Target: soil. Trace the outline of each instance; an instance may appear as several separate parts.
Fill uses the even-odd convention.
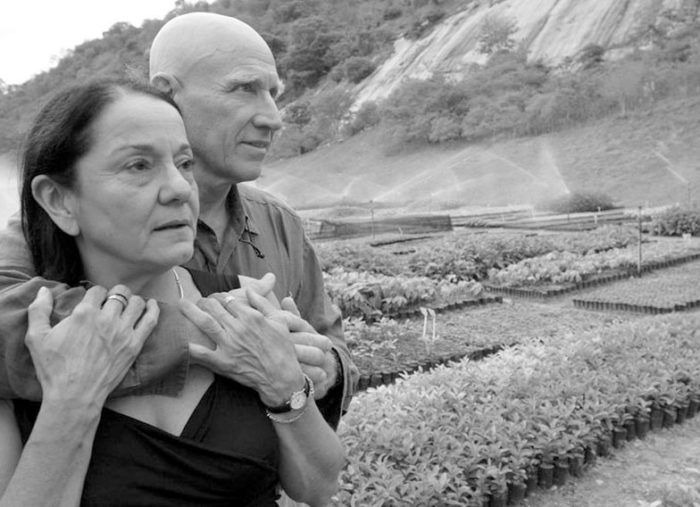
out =
[[[588,469],[583,476],[560,487],[554,487],[549,490],[537,490],[520,505],[530,507],[692,507],[700,505],[700,417],[696,416],[680,425],[649,434],[645,439],[627,442],[625,448],[618,450],[608,458],[599,458],[595,466]]]

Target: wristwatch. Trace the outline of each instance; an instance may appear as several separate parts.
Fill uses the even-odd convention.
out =
[[[305,374],[304,375],[305,382],[304,386],[301,390],[293,392],[289,400],[281,405],[272,407],[266,405],[265,407],[268,412],[274,414],[280,414],[298,410],[304,408],[309,398],[314,396],[314,388],[312,380]]]

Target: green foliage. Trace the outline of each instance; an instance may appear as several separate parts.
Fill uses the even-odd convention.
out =
[[[364,102],[357,111],[353,114],[350,122],[346,128],[349,134],[350,135],[354,135],[362,131],[370,128],[380,123],[381,119],[380,116],[379,109],[375,102]]]
[[[353,100],[347,87],[341,84],[331,87],[327,87],[316,94],[298,100],[284,109],[284,120],[288,124],[278,135],[271,152],[271,157],[293,156],[314,150],[323,143],[333,140],[339,131],[340,126]]]
[[[285,122],[297,125],[307,125],[311,120],[311,106],[307,100],[298,100],[287,105],[284,110],[284,120]]]
[[[445,13],[442,11],[435,9],[436,10],[431,10],[426,13],[420,18],[415,21],[409,30],[405,33],[405,37],[412,39],[418,39],[422,37],[438,22],[444,17]]]
[[[475,68],[464,80],[457,82],[448,81],[439,76],[423,81],[408,81],[388,98],[382,105],[382,122],[391,134],[390,142],[395,146],[435,143],[457,140],[476,140],[496,134],[522,132],[532,127],[528,105],[539,93],[548,76],[548,69],[540,64],[528,64],[521,53],[496,53],[486,66]]]
[[[614,208],[614,204],[612,198],[605,194],[598,192],[573,192],[553,199],[536,204],[536,209],[543,211],[548,211],[556,213],[568,213],[593,212],[609,210]]]
[[[296,19],[290,26],[290,38],[288,51],[281,59],[279,64],[281,69],[286,69],[284,77],[289,81],[289,93],[293,96],[299,96],[304,89],[315,87],[319,81],[334,65],[338,63],[331,51],[331,46],[342,39],[340,33],[333,30],[330,24],[325,18],[317,16]]]
[[[473,282],[446,280],[437,280],[422,276],[389,276],[361,271],[346,271],[341,267],[334,267],[324,274],[324,284],[333,303],[338,306],[345,317],[357,317],[369,322],[379,319],[384,316],[393,315],[401,311],[410,310],[427,305],[434,306],[477,299],[484,290],[480,284]]]
[[[479,51],[489,56],[495,53],[513,50],[515,43],[513,36],[517,31],[517,22],[513,19],[507,17],[495,15],[490,15],[485,18],[479,30]]]
[[[565,460],[591,446],[603,435],[609,439],[612,426],[641,414],[648,415],[652,404],[671,404],[686,401],[691,394],[697,396],[700,385],[700,344],[697,317],[674,317],[619,324],[598,332],[580,332],[554,339],[533,340],[478,362],[462,361],[448,368],[440,367],[428,373],[418,373],[358,396],[338,430],[346,448],[349,464],[341,474],[339,491],[332,505],[482,505],[488,494],[532,474],[538,463]]]
[[[651,228],[652,233],[656,235],[667,236],[680,236],[687,233],[696,236],[700,235],[700,209],[688,209],[680,207],[673,207],[664,211],[653,217]]]
[[[536,285],[579,283],[594,274],[616,271],[635,273],[639,260],[639,247],[632,233],[625,247],[618,247],[602,251],[553,251],[541,256],[528,258],[500,269],[489,270],[489,281],[501,287],[519,287]],[[642,250],[642,267],[651,266],[687,255],[697,254],[699,250],[691,245],[682,245],[654,242],[644,244]]]
[[[344,61],[345,77],[352,83],[358,83],[370,75],[374,71],[376,66],[370,59],[365,57],[353,56]]]
[[[414,244],[412,254],[398,256],[383,248],[376,248],[358,241],[323,243],[316,244],[316,249],[324,271],[329,273],[333,268],[341,267],[348,271],[365,271],[384,276],[428,277],[434,280],[455,282],[472,280],[484,281],[492,270],[499,270],[529,258],[534,258],[552,252],[570,252],[577,255],[625,247],[637,241],[637,234],[632,226],[604,226],[594,230],[582,233],[563,233],[555,235],[532,236],[520,233],[489,235],[456,234],[433,238],[425,242]]]
[[[595,44],[589,44],[583,47],[578,56],[578,60],[584,70],[589,70],[602,64],[604,59],[605,50],[602,46]]]
[[[459,83],[436,77],[422,85],[410,81],[370,114],[356,114],[357,124],[334,121],[335,132],[324,132],[330,125],[325,119],[313,125],[302,116],[292,120],[293,125],[285,131],[282,152],[293,156],[339,136],[339,127],[347,136],[379,123],[382,131],[391,133],[386,146],[394,151],[417,144],[480,140],[492,136],[516,136],[541,134],[607,115],[614,109],[623,112],[652,105],[665,97],[695,95],[700,89],[700,41],[697,21],[672,20],[673,31],[661,25],[653,27],[652,49],[638,51],[617,62],[605,60],[606,47],[590,45],[555,72],[536,62],[527,62],[524,55],[515,50],[512,37],[517,27],[514,19],[494,15],[483,22],[480,49],[491,56],[485,66],[475,65]],[[34,113],[52,90],[92,77],[132,74],[146,76],[148,47],[160,26],[175,15],[200,10],[235,16],[253,25],[270,45],[287,86],[279,101],[281,107],[301,99],[308,101],[329,82],[356,83],[367,77],[391,52],[393,42],[398,36],[422,37],[446,16],[463,9],[474,0],[446,0],[215,0],[211,2],[178,0],[163,20],[146,20],[140,28],[118,22],[96,40],[88,41],[68,51],[54,68],[21,85],[0,85],[0,152],[15,149]]]

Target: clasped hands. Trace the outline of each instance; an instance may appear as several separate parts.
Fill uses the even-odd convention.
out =
[[[285,386],[300,378],[302,372],[311,378],[315,386],[315,399],[322,398],[336,381],[338,373],[330,339],[316,332],[312,326],[301,318],[292,297],[286,297],[279,303],[272,292],[275,281],[274,275],[269,273],[259,280],[240,276],[242,288],[224,293],[217,293],[201,299],[196,304],[186,300],[180,301],[180,308],[184,315],[213,342],[214,349],[198,344],[191,343],[189,348],[191,361],[258,391],[264,403],[268,405],[277,405],[286,401]]]

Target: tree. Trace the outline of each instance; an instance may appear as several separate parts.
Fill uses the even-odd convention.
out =
[[[578,59],[581,64],[583,69],[586,70],[597,67],[604,61],[605,48],[597,44],[591,43],[582,48]]]
[[[487,15],[482,23],[479,33],[478,48],[480,52],[489,56],[502,51],[510,51],[514,48],[515,44],[513,36],[518,30],[517,22],[510,18],[498,15]]]
[[[350,57],[344,62],[345,70],[345,74],[348,80],[353,83],[358,83],[370,75],[375,69],[375,65],[369,58],[363,57]]]
[[[620,107],[620,111],[622,115],[626,115],[627,108],[631,101],[642,96],[643,92],[643,82],[645,71],[645,67],[643,62],[631,60],[622,62],[604,76],[602,84],[602,94],[611,98],[617,101]]]
[[[333,43],[340,39],[339,35],[331,29],[329,22],[324,18],[319,16],[297,19],[290,27],[290,36],[288,52],[281,60],[280,65],[282,74],[286,76],[291,85],[290,95],[299,96],[304,89],[315,86],[321,78],[328,73],[330,69],[338,63],[332,56],[330,49]]]

